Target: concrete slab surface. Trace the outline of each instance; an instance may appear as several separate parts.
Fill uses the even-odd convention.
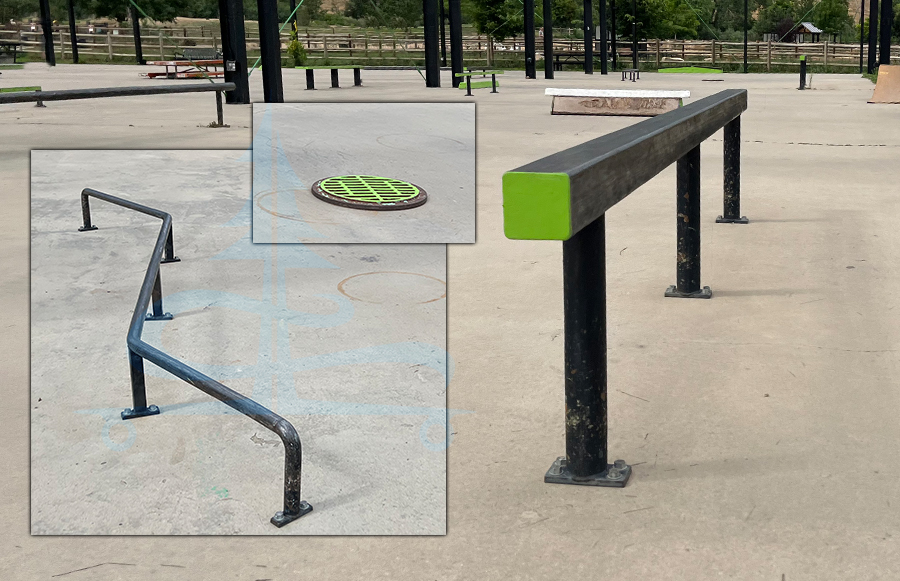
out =
[[[254,105],[254,178],[253,241],[258,242],[396,243],[473,243],[475,239],[475,103],[283,103]],[[371,175],[410,182],[427,192],[427,201],[419,207],[392,211],[380,211],[342,207],[321,200],[311,193],[312,185],[321,179],[346,175]]]
[[[449,408],[475,412],[454,418],[448,458],[448,533],[446,537],[277,539],[271,538],[30,538],[28,423],[28,149],[32,147],[250,147],[249,107],[226,106],[227,130],[196,127],[213,119],[212,105],[202,98],[95,105],[83,102],[38,109],[0,109],[0,129],[15,149],[0,153],[4,211],[0,216],[4,329],[1,346],[5,404],[0,410],[5,492],[0,498],[0,571],[14,579],[211,579],[336,579],[383,577],[399,579],[543,579],[567,575],[635,580],[766,579],[774,581],[892,579],[900,566],[898,378],[898,233],[896,228],[900,107],[866,104],[874,86],[855,75],[814,75],[814,90],[797,91],[797,75],[713,75],[641,75],[640,89],[690,90],[694,100],[725,88],[748,88],[750,103],[743,122],[743,211],[750,225],[714,225],[721,208],[720,134],[703,146],[703,282],[715,292],[712,301],[664,300],[662,293],[675,277],[674,169],[668,170],[617,206],[607,218],[608,276],[610,453],[636,466],[628,488],[617,490],[547,485],[541,481],[551,461],[563,452],[561,256],[559,243],[509,241],[501,233],[500,179],[503,171],[639,121],[627,118],[550,116],[545,87],[616,89],[619,77],[557,71],[554,81],[526,80],[521,72],[506,75],[500,94],[478,91],[478,243],[448,248],[449,351],[456,368],[448,390]],[[286,99],[370,101],[466,100],[443,76],[443,89],[427,89],[416,71],[368,71],[364,87],[304,92],[304,76],[284,71]],[[84,86],[133,83],[140,67],[58,67],[53,71],[30,66],[10,74],[9,83]],[[259,77],[253,76],[252,94],[260,99]]]
[[[445,246],[439,245],[253,245],[249,239],[250,168],[245,151],[60,151],[32,152],[31,332],[32,344],[32,534],[445,534],[446,456],[445,452],[446,382]],[[182,262],[161,265],[164,310],[176,318],[144,323],[144,341],[246,395],[294,423],[303,444],[302,497],[313,505],[314,512],[280,529],[268,522],[282,502],[283,447],[277,435],[157,367],[146,364],[148,401],[159,406],[162,414],[123,422],[120,408],[131,407],[126,337],[135,301],[159,227],[158,219],[92,199],[92,217],[98,231],[79,232],[81,188],[89,187],[172,213],[176,254]]]

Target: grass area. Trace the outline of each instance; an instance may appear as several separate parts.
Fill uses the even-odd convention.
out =
[[[7,70],[16,70],[23,69],[25,65],[21,64],[0,64],[0,71]]]
[[[688,67],[661,68],[656,72],[665,73],[699,73],[703,74],[718,73],[722,73],[722,69],[708,68],[692,66]]]
[[[865,73],[862,74],[862,77],[867,79],[871,81],[873,83],[877,83],[878,70],[876,67],[875,72],[875,73],[871,74]]]
[[[30,92],[37,91],[42,88],[38,86],[30,86],[28,87],[14,87],[0,88],[0,93],[26,92]]]

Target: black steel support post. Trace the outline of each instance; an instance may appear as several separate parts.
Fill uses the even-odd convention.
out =
[[[631,474],[631,468],[619,459],[611,466],[607,459],[607,349],[605,258],[605,216],[602,215],[563,243],[564,319],[565,353],[565,403],[566,456],[557,458],[545,476],[545,482],[554,483],[614,487],[624,487]]]
[[[861,0],[860,7],[860,43],[859,41],[860,48],[859,69],[859,73],[862,74],[864,69],[864,39],[865,27],[864,29],[865,21],[865,0]]]
[[[446,18],[444,0],[439,0],[440,16],[439,14],[440,24],[440,33],[441,55],[441,66],[446,68],[447,64],[446,35]]]
[[[291,19],[293,23],[292,26],[295,29],[299,31],[299,25],[297,11],[296,0],[290,0]]]
[[[72,48],[73,63],[79,63],[78,46],[75,14],[74,7],[74,0],[68,0],[67,5],[68,13],[70,41]]]
[[[143,58],[142,53],[142,45],[140,27],[140,19],[139,14],[135,6],[133,4],[129,5],[130,15],[132,22],[136,61],[140,65],[146,64],[146,62]]]
[[[361,76],[361,72],[360,68],[355,68],[354,70],[353,68],[354,82],[354,86],[360,86],[362,85]]]
[[[309,67],[306,71],[306,90],[315,90],[314,74],[314,70]]]
[[[583,5],[584,37],[584,74],[593,74],[593,19],[592,0],[584,0]]]
[[[552,5],[551,0],[543,0],[543,42],[544,64],[544,71],[545,79],[554,79],[553,58],[553,28]]]
[[[217,119],[217,123],[219,127],[225,126],[224,125],[223,106],[221,92],[216,92]]]
[[[536,79],[536,65],[535,26],[534,21],[535,9],[534,0],[524,0],[524,32],[525,54],[525,70],[526,78],[532,79]]]
[[[457,88],[462,80],[457,74],[463,72],[463,50],[462,33],[461,10],[461,0],[449,0],[449,15],[450,31],[451,53],[451,65],[452,87]]]
[[[152,292],[152,299],[151,303],[152,309],[152,313],[146,316],[146,320],[150,321],[167,320],[172,320],[174,316],[170,313],[165,313],[163,309],[162,298],[161,275],[158,271]]]
[[[125,420],[152,415],[156,415],[160,413],[158,406],[154,405],[147,406],[145,379],[143,358],[129,348],[129,359],[133,406],[132,408],[127,408],[121,412],[121,418]]]
[[[226,93],[226,103],[233,104],[249,104],[250,100],[245,35],[243,4],[240,0],[218,0],[220,28],[224,66],[224,81],[235,83],[235,89]]]
[[[806,85],[806,80],[807,64],[805,56],[800,56],[800,83],[799,90],[804,90]]]
[[[748,37],[749,15],[749,11],[748,0],[744,0],[744,10],[743,33],[743,72],[748,74]]]
[[[259,19],[260,43],[261,61],[264,99],[265,103],[284,103],[281,70],[281,47],[276,0],[257,0]]]
[[[599,32],[600,47],[601,75],[608,75],[608,38],[607,15],[607,0],[599,0],[599,20],[600,34]]]
[[[610,12],[610,27],[612,32],[611,37],[611,46],[613,70],[617,70],[617,32],[616,9],[615,0],[609,0]]]
[[[45,58],[48,65],[55,66],[56,62],[53,36],[51,12],[50,11],[49,0],[39,0],[40,7],[41,23],[44,40],[44,46]]]
[[[724,223],[747,224],[749,219],[740,215],[740,162],[741,140],[741,118],[739,116],[724,126],[724,213],[716,219],[716,223]]]
[[[869,20],[868,41],[867,74],[873,74],[875,70],[877,59],[878,20],[879,8],[879,0],[870,0]]]
[[[439,17],[437,4],[439,0],[423,0],[424,34],[424,43],[426,78],[426,87],[441,87],[440,76],[439,44],[438,35],[438,23]]]
[[[677,284],[669,287],[665,293],[665,297],[690,298],[711,298],[711,291],[709,287],[701,287],[700,282],[701,278],[700,197],[700,145],[691,150],[676,162],[677,183],[676,187],[677,195]]]
[[[633,68],[638,70],[639,66],[638,44],[637,29],[637,25],[636,0],[632,0],[632,54]]]
[[[882,0],[880,18],[880,38],[879,65],[891,65],[891,60],[890,56],[892,31],[893,23],[893,4],[891,0]]]

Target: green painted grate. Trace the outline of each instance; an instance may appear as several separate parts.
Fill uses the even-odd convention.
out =
[[[411,183],[402,180],[368,175],[342,175],[323,179],[313,184],[311,191],[315,196],[328,202],[347,207],[380,210],[392,210],[413,208],[425,203],[427,195],[423,189]]]

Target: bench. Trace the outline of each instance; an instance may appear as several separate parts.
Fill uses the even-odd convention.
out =
[[[492,70],[471,70],[460,73],[455,73],[454,76],[458,78],[466,78],[466,89],[467,91],[466,96],[473,96],[471,92],[472,85],[471,84],[471,77],[474,75],[480,75],[484,76],[491,75],[491,85],[492,89],[491,93],[498,93],[497,88],[496,75],[500,74],[504,74],[504,71]]]
[[[584,66],[585,62],[585,52],[556,52],[554,55],[554,70],[559,71],[563,70],[562,66],[568,64],[575,65]]]
[[[354,73],[354,86],[362,86],[361,75],[361,66],[351,65],[343,66],[296,66],[295,69],[301,69],[306,71],[307,90],[315,90],[314,70],[320,70],[322,69],[331,70],[331,84],[332,88],[339,88],[338,70],[343,69],[353,69]]]
[[[621,80],[624,81],[626,80],[627,75],[631,81],[634,82],[640,78],[639,75],[640,72],[639,69],[631,68],[629,69],[624,69],[622,72],[622,76]]]
[[[628,90],[568,89],[546,88],[545,95],[553,96],[551,114],[556,115],[642,116],[649,117],[677,109],[683,104],[683,99],[690,97],[690,91]]]
[[[15,64],[16,63],[18,47],[22,44],[19,42],[0,40],[0,53],[12,54],[12,63]]]
[[[180,85],[143,86],[78,89],[67,90],[4,92],[0,93],[0,105],[12,103],[73,100],[112,97],[143,96],[147,95],[204,92],[216,91],[216,97],[218,126],[224,126],[223,117],[222,99],[221,92],[226,91],[233,91],[236,87],[234,83],[213,83],[203,82]]]

